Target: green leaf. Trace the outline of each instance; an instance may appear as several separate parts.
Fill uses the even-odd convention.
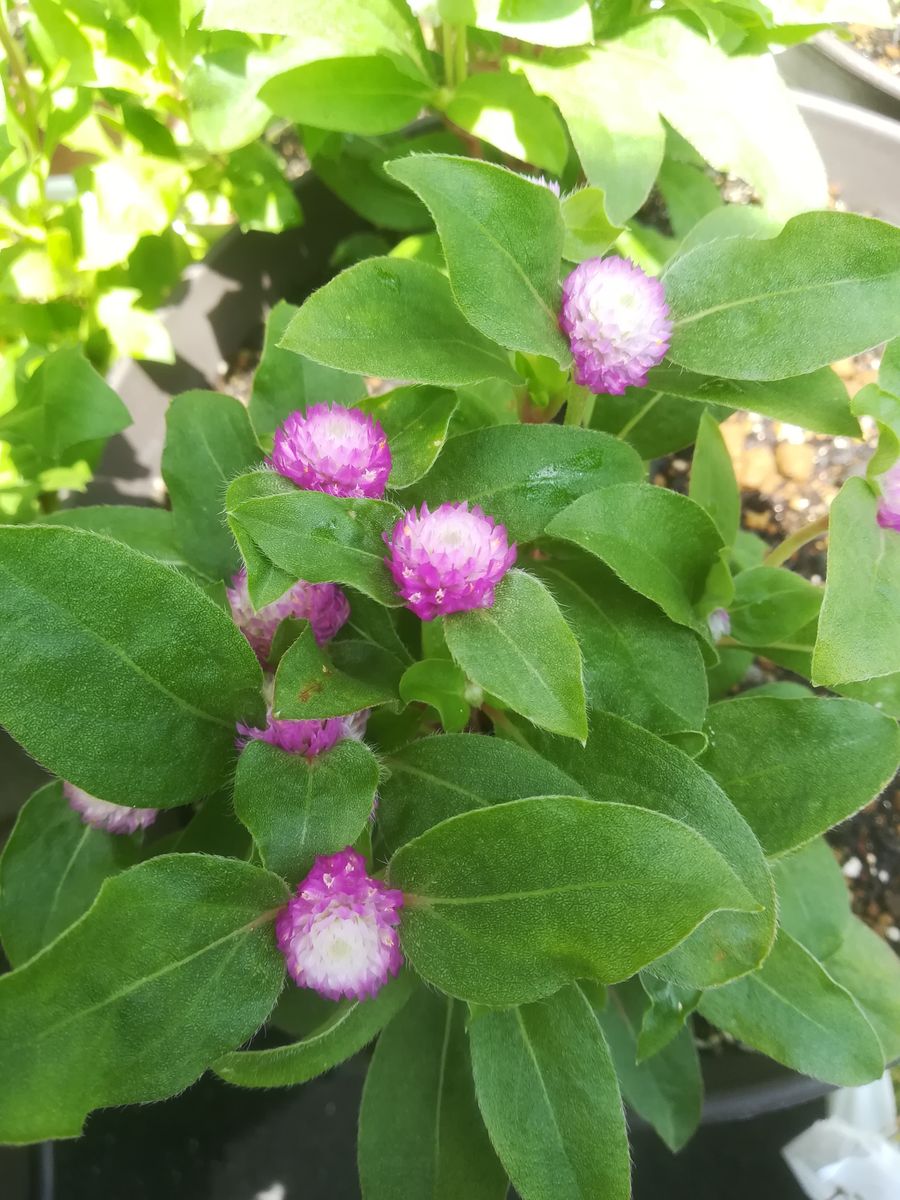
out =
[[[692,371],[741,379],[782,379],[810,372],[833,361],[862,352],[900,333],[900,232],[892,226],[851,213],[823,212],[795,216],[778,236],[772,239],[732,238],[709,243],[674,261],[665,278],[666,293],[673,319],[673,335],[669,358]]]
[[[673,1040],[685,1026],[686,1019],[696,1007],[702,994],[700,990],[687,988],[656,978],[649,968],[640,973],[640,980],[649,1002],[644,1010],[637,1041],[636,1060],[639,1064],[657,1054]]]
[[[539,60],[513,59],[515,68],[523,72],[536,93],[551,97],[561,111],[589,183],[604,191],[608,218],[618,226],[638,210],[649,194],[663,160],[665,137],[656,105],[641,87],[634,85],[634,66],[608,46],[543,54]]]
[[[329,58],[303,64],[269,78],[259,91],[260,100],[279,116],[298,124],[308,124],[318,128],[366,136],[388,133],[403,128],[412,122],[431,98],[433,87],[422,78],[412,63],[381,56],[365,57]]]
[[[97,505],[62,510],[42,517],[42,523],[94,531],[114,539],[149,557],[173,567],[182,568],[187,566],[184,554],[177,542],[173,514],[163,509],[130,505]]]
[[[457,87],[445,109],[447,117],[456,125],[514,158],[556,175],[563,173],[568,155],[568,146],[564,127],[552,105],[544,98],[536,96],[523,76],[501,70],[470,75]]]
[[[86,1113],[95,1108],[161,1099],[184,1090],[216,1057],[242,1043],[267,1017],[281,988],[284,968],[269,925],[287,896],[283,882],[249,863],[200,855],[167,855],[148,861],[106,881],[93,907],[44,952],[0,980],[0,1065],[4,1079],[16,1079],[16,1087],[0,1095],[0,1141],[17,1143],[79,1135]]]
[[[27,380],[21,390],[17,405],[0,419],[0,438],[15,446],[25,445],[31,448],[42,458],[56,465],[69,452],[85,443],[107,438],[125,429],[131,422],[130,414],[115,393],[77,349],[60,349],[48,356]]]
[[[749,646],[762,646],[789,640],[790,636],[816,619],[822,602],[822,589],[787,569],[759,566],[741,572],[735,579],[735,596],[729,607],[732,637]]]
[[[453,392],[424,386],[395,389],[364,407],[381,423],[387,437],[392,459],[389,487],[404,488],[414,483],[429,471],[444,445],[451,419],[459,402]]]
[[[260,79],[264,77],[258,55],[253,54],[251,45],[234,45],[215,51],[196,60],[185,75],[183,86],[190,116],[190,129],[195,140],[212,154],[225,154],[255,140],[263,131],[271,115],[270,109],[256,97]]]
[[[320,719],[347,715],[397,699],[403,664],[391,653],[364,641],[347,640],[330,643],[327,649],[317,646],[311,626],[307,625],[281,658],[275,678],[274,715],[280,719]]]
[[[774,862],[772,870],[778,896],[779,922],[786,931],[820,961],[838,951],[848,931],[851,919],[850,900],[847,884],[830,848],[823,838],[817,838],[797,851]]]
[[[449,155],[415,155],[389,162],[385,168],[388,174],[406,184],[419,196],[433,216],[442,243],[454,298],[468,321],[489,338],[508,348],[549,356],[565,366],[572,358],[557,321],[560,298],[559,277],[564,231],[558,200],[548,188],[495,164]]]
[[[398,633],[397,613],[386,609],[380,604],[368,597],[357,593],[350,596],[350,615],[346,624],[338,635],[338,640],[362,641],[375,648],[381,648],[406,665],[413,661],[409,649]]]
[[[825,367],[808,374],[761,383],[746,380],[724,379],[701,375],[670,366],[662,366],[651,370],[648,376],[648,388],[658,388],[667,394],[666,405],[672,396],[690,401],[714,404],[729,409],[756,412],[818,432],[838,436],[860,437],[859,425],[851,413],[850,401],[845,384],[832,369]]]
[[[704,1017],[732,1036],[797,1071],[839,1086],[857,1086],[880,1077],[884,1069],[884,1056],[877,1036],[850,994],[830,977],[826,970],[802,946],[781,929],[771,953],[760,970],[740,980],[705,993],[698,1007]]]
[[[851,994],[873,1028],[880,1042],[885,1060],[894,1063],[900,1054],[900,960],[887,943],[854,915],[850,920],[841,947],[822,964],[830,976]]]
[[[567,554],[532,564],[562,608],[582,650],[587,700],[592,708],[606,710],[661,734],[701,729],[707,706],[707,684],[702,655],[696,637],[688,630],[672,624],[656,606],[620,582],[610,569],[586,554]]]
[[[569,777],[535,753],[511,742],[479,734],[436,736],[417,740],[387,756],[390,777],[380,786],[379,831],[391,851],[452,816],[506,801],[542,795],[555,795],[576,786]]]
[[[457,733],[464,729],[469,720],[470,706],[466,698],[467,680],[464,672],[454,663],[446,659],[426,659],[410,666],[403,675],[399,687],[401,697],[406,703],[419,702],[431,705],[438,713],[444,730],[448,733]]]
[[[712,774],[753,829],[767,855],[778,855],[800,846],[851,815],[878,794],[893,775],[900,761],[900,732],[895,721],[865,703],[847,699],[783,699],[767,696],[714,704],[709,710],[707,720],[709,747],[699,760],[701,766]]]
[[[643,477],[643,467],[635,452],[608,434],[567,426],[544,424],[489,427],[451,438],[427,476],[419,481],[411,495],[415,502],[426,500],[431,505],[464,497],[507,526],[511,538],[529,541],[541,535],[549,521],[579,496],[614,483],[638,481]]]
[[[563,796],[519,800],[461,814],[427,831],[395,853],[387,869],[392,884],[406,893],[401,936],[405,954],[418,973],[441,990],[468,1000],[497,1005],[521,1003],[546,996],[577,977],[613,982],[626,978],[679,943],[712,912],[723,907],[747,911],[757,906],[722,857],[697,833],[672,818],[627,805]]]
[[[364,1200],[421,1200],[458,1197],[474,1200],[503,1200],[509,1183],[493,1152],[476,1105],[465,1027],[466,1009],[458,1002],[420,987],[380,1037],[366,1079],[359,1121],[359,1172]]]
[[[689,498],[663,488],[641,483],[615,485],[582,496],[547,524],[546,533],[576,543],[605,562],[628,586],[654,602],[674,621],[708,636],[704,608],[708,611],[716,605],[709,602],[709,576],[721,562],[722,538],[708,514]]]
[[[761,208],[754,205],[727,204],[710,211],[696,223],[681,242],[676,255],[682,255],[702,244],[728,237],[740,236],[747,237],[774,237],[780,230],[783,224]]]
[[[363,743],[347,739],[312,759],[285,751],[261,741],[252,740],[240,754],[235,779],[234,804],[237,815],[250,831],[263,865],[293,883],[305,877],[318,855],[335,853],[353,843],[364,828],[371,812],[378,781],[378,766],[373,754]]]
[[[756,968],[766,957],[775,934],[775,890],[761,850],[751,830],[713,780],[683,751],[611,714],[595,711],[591,712],[591,733],[585,749],[541,734],[531,737],[536,749],[575,781],[578,791],[602,802],[616,801],[655,812],[687,826],[719,852],[758,903],[757,911],[713,913],[685,942],[653,965],[653,972],[659,976],[691,988],[714,987]]]
[[[719,188],[707,172],[704,164],[678,161],[667,156],[663,163],[657,182],[674,235],[681,239],[705,216],[721,207],[723,202]]]
[[[238,400],[220,393],[191,391],[174,398],[167,412],[167,438],[162,461],[162,471],[172,504],[176,532],[189,562],[211,578],[223,578],[235,571],[240,564],[239,556],[223,517],[226,489],[232,478],[260,463],[262,457],[245,408]]]
[[[272,308],[266,323],[262,355],[254,376],[248,409],[251,421],[258,437],[270,437],[287,416],[296,411],[303,411],[313,403],[337,403],[349,406],[366,397],[365,382],[359,377],[325,367],[291,351],[281,348],[279,343],[290,321],[300,309],[282,300]]]
[[[580,45],[591,41],[593,33],[590,5],[584,0],[570,0],[562,6],[555,0],[438,0],[445,20],[450,20],[445,10],[451,5],[459,10],[454,19],[513,38],[538,45],[555,47]]]
[[[515,383],[517,378],[504,351],[470,326],[455,304],[448,280],[435,268],[422,262],[392,258],[371,258],[341,273],[309,298],[289,324],[280,344],[316,361],[342,370],[449,387],[464,385],[495,377]]]
[[[694,443],[703,411],[708,411],[719,421],[730,415],[725,407],[713,405],[700,405],[660,391],[652,391],[648,388],[628,388],[622,396],[605,396],[602,404],[595,405],[591,421],[591,427],[615,434],[634,448],[643,460],[652,459],[684,448]]]
[[[686,1144],[699,1124],[702,1109],[703,1085],[698,1055],[690,1029],[683,1026],[671,1041],[651,1058],[638,1064],[638,1039],[650,1001],[637,978],[610,989],[606,1006],[597,1016],[605,1034],[624,1099],[631,1108],[651,1124],[670,1150],[676,1152]]]
[[[345,1000],[336,1005],[327,1020],[299,1041],[265,1050],[232,1051],[214,1062],[211,1067],[224,1081],[243,1087],[268,1087],[291,1086],[307,1082],[345,1061],[368,1044],[406,1003],[413,989],[415,976],[403,969],[397,977],[389,979],[376,995],[363,1001]]]
[[[539,1003],[500,1011],[482,1011],[473,1015],[470,1034],[477,1098],[494,1146],[522,1200],[581,1200],[600,1195],[606,1200],[628,1200],[630,1193],[630,1162],[624,1117],[615,1070],[607,1043],[587,994],[595,992],[593,985],[574,985]]]
[[[229,486],[226,501],[228,522],[247,564],[250,594],[257,607],[274,601],[299,577],[311,582],[335,582],[351,586],[387,606],[399,604],[386,564],[383,534],[392,528],[402,513],[392,504],[371,499],[341,498],[298,488],[272,471],[244,474]]]
[[[605,195],[600,187],[584,186],[561,199],[561,211],[565,227],[563,258],[570,262],[580,263],[586,259],[601,256],[613,243],[622,231],[621,227],[613,224],[607,215]]]
[[[584,741],[587,730],[581,654],[577,642],[552,596],[539,580],[519,570],[511,570],[497,587],[493,607],[452,614],[443,619],[446,642],[454,659],[472,681],[540,727]]]
[[[717,422],[705,411],[701,418],[691,466],[689,496],[709,513],[726,547],[732,548],[740,524],[741,506],[740,494],[729,452]]]
[[[813,657],[812,679],[815,684],[829,687],[900,672],[900,538],[895,531],[877,526],[877,499],[863,479],[849,478],[830,509],[828,575]]]
[[[880,387],[895,396],[900,396],[900,336],[889,342],[884,350],[878,376]]]
[[[878,432],[878,442],[876,452],[869,460],[866,467],[867,479],[876,483],[880,475],[894,464],[900,455],[900,397],[886,391],[877,384],[871,383],[861,388],[853,398],[851,406],[854,415],[867,415],[875,418]]]
[[[19,966],[48,945],[90,907],[104,880],[134,863],[138,855],[133,840],[112,835],[87,827],[64,799],[60,782],[52,782],[37,790],[23,806],[0,857],[0,935],[7,958],[13,966]]]
[[[235,722],[259,711],[260,670],[252,651],[227,614],[180,574],[98,534],[64,527],[0,527],[0,656],[0,722],[46,768],[108,802],[170,808],[213,791],[230,770]]]

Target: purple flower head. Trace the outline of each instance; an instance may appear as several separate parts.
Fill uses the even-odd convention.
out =
[[[246,569],[243,568],[232,577],[232,586],[225,589],[235,623],[239,626],[260,660],[265,663],[271,651],[272,642],[279,624],[285,618],[308,619],[318,645],[322,645],[333,637],[348,619],[350,610],[348,601],[339,587],[331,583],[310,583],[300,580],[277,600],[257,610],[253,608],[249,595]]]
[[[564,282],[559,326],[568,337],[575,362],[575,381],[596,393],[620,395],[630,386],[645,386],[648,370],[661,362],[669,346],[671,328],[663,285],[626,260],[610,257],[589,259],[574,268]]]
[[[708,626],[713,640],[717,641],[723,637],[729,635],[731,630],[731,623],[729,614],[727,610],[721,607],[712,611],[709,615],[707,619]]]
[[[276,921],[276,938],[289,972],[299,987],[311,988],[331,999],[350,998],[359,1000],[375,995],[391,975],[396,975],[402,963],[397,927],[404,894],[367,875],[364,858],[350,847],[336,854],[319,858]]]
[[[391,552],[386,560],[400,595],[411,610],[424,621],[453,612],[492,607],[496,585],[515,561],[517,546],[508,544],[506,528],[475,507],[470,511],[466,502],[443,504],[432,513],[424,503],[419,514],[413,509],[397,522],[390,536],[384,535]]]
[[[380,424],[370,416],[356,409],[349,409],[336,404],[331,405],[319,404],[289,415],[275,433],[270,465],[302,489],[321,491],[335,496],[382,498],[392,463],[386,436]]]
[[[329,750],[339,741],[345,739],[362,740],[370,711],[366,709],[344,717],[302,720],[274,718],[269,711],[266,729],[259,729],[239,723],[237,743],[239,748],[243,748],[250,740],[259,740],[275,746],[290,754],[297,754],[311,759]]]
[[[900,532],[900,461],[887,471],[880,479],[882,490],[877,512],[877,520],[880,527]]]
[[[527,176],[530,181],[544,187],[558,197],[560,196],[560,187],[559,183],[546,177],[542,174]]]
[[[135,808],[116,804],[101,800],[68,782],[63,781],[62,786],[63,793],[71,808],[79,814],[82,822],[94,828],[117,834],[130,834],[137,830],[149,827],[157,818],[159,810],[152,808]]]

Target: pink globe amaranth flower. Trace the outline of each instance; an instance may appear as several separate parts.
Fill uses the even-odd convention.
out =
[[[159,809],[151,808],[137,808],[115,804],[97,798],[67,781],[63,781],[62,786],[63,793],[71,808],[79,814],[82,822],[94,828],[117,834],[130,834],[137,830],[149,827],[157,819]]]
[[[555,196],[560,197],[560,186],[558,182],[548,178],[542,174],[526,176],[530,181],[543,187],[552,192]]]
[[[397,930],[404,894],[367,874],[364,858],[350,847],[336,854],[319,858],[276,921],[276,938],[290,974],[299,987],[311,988],[333,1001],[345,997],[360,1000],[376,994],[391,975],[396,975],[402,963]]]
[[[515,561],[517,546],[508,544],[506,528],[474,506],[470,512],[466,501],[456,504],[444,503],[432,513],[424,503],[418,514],[414,508],[397,522],[390,536],[384,535],[391,552],[386,561],[399,593],[408,607],[424,621],[455,612],[489,607],[494,603],[495,587]]]
[[[336,496],[382,498],[392,463],[386,436],[380,424],[370,416],[357,409],[348,409],[336,404],[331,405],[319,404],[289,415],[275,433],[270,465],[302,489],[320,491]]]
[[[877,513],[877,521],[880,527],[900,532],[900,461],[880,477],[882,495],[879,501]]]
[[[589,259],[574,268],[564,282],[559,324],[569,340],[575,363],[575,381],[596,393],[620,395],[630,386],[645,386],[649,369],[662,361],[668,349],[672,330],[663,286],[659,280],[650,277],[629,261],[611,257]]]
[[[727,610],[721,607],[712,611],[709,615],[707,619],[708,626],[713,640],[717,641],[721,638],[730,634],[731,628],[731,623],[729,614]]]
[[[238,723],[237,746],[242,749],[250,740],[264,741],[288,753],[313,758],[329,750],[338,742],[345,739],[362,740],[370,711],[366,709],[347,716],[323,719],[275,719],[269,711],[265,730]]]
[[[265,663],[271,651],[272,642],[280,622],[288,617],[309,620],[316,642],[321,645],[333,638],[349,617],[350,609],[346,596],[337,585],[330,583],[310,583],[300,580],[277,600],[257,610],[253,608],[248,589],[246,568],[242,569],[233,576],[231,586],[225,588],[234,621],[239,626],[260,660]]]

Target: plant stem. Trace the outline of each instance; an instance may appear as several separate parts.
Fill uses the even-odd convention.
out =
[[[829,518],[827,514],[787,538],[772,550],[763,560],[763,565],[773,567],[780,566],[793,556],[799,549],[813,541],[821,534],[827,531]]]
[[[662,392],[656,392],[650,398],[622,427],[618,432],[616,436],[622,439],[638,424],[657,403],[663,394]]]
[[[454,82],[457,87],[466,79],[468,62],[467,28],[465,24],[455,25],[455,64]]]
[[[449,87],[454,87],[454,52],[453,41],[456,27],[448,23],[444,23],[441,27],[444,71],[444,82]]]
[[[585,388],[573,383],[570,387],[564,418],[564,425],[580,427],[588,425],[592,416],[595,400],[595,396]]]

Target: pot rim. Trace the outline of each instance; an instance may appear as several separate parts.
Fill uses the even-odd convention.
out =
[[[900,103],[900,78],[895,77],[883,68],[873,63],[851,45],[831,32],[823,32],[813,36],[812,43],[816,50],[850,73]]]

